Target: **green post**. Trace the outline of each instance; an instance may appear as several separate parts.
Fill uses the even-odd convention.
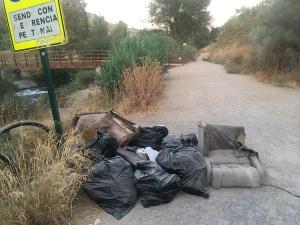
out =
[[[39,50],[44,73],[45,77],[46,84],[47,86],[49,99],[53,117],[54,123],[55,128],[57,137],[59,141],[62,140],[63,132],[62,125],[59,112],[56,98],[55,91],[53,83],[52,75],[49,66],[49,59],[47,51],[45,48],[43,48]]]

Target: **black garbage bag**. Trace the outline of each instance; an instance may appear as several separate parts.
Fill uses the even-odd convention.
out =
[[[179,146],[184,145],[182,146],[192,147],[197,146],[198,142],[198,140],[195,134],[191,134],[183,135],[184,134],[177,136],[168,136],[163,139],[163,148],[176,148]]]
[[[112,135],[105,133],[102,132],[98,130],[97,133],[96,137],[89,142],[85,147],[86,150],[88,154],[91,159],[97,162],[104,158],[111,158],[117,156],[116,152],[119,146],[117,141]]]
[[[133,151],[132,147],[126,147],[124,148],[120,148],[117,150],[117,154],[123,158],[131,164],[132,166],[137,167],[137,163],[143,161],[148,160],[148,156],[146,155],[139,154],[134,151]]]
[[[121,157],[118,156],[111,159],[105,159],[96,164],[93,169],[88,180],[83,184],[83,188],[87,193],[90,197],[93,200],[107,212],[117,219],[120,219],[129,213],[132,208],[134,207],[137,200],[137,193],[134,184],[134,173],[133,169],[129,163]]]
[[[147,208],[147,207],[154,206],[171,202],[178,192],[180,191],[181,187],[180,179],[177,175],[168,173],[160,167],[157,163],[150,161],[146,161],[142,162],[138,162],[136,171],[134,175],[135,179],[135,184],[137,189],[140,196],[142,205]]]
[[[180,177],[182,184],[183,191],[188,193],[207,198],[210,198],[207,189],[208,184],[207,177],[207,169],[205,161],[203,157],[199,151],[197,146],[193,142],[189,141],[182,141],[186,139],[178,137],[172,139],[168,142],[164,141],[164,149],[160,151],[158,156],[156,160],[159,165],[169,173],[176,174]]]
[[[151,147],[152,149],[159,150],[161,146],[163,139],[163,138],[167,136],[169,132],[167,128],[163,126],[156,126],[152,127],[148,127],[140,128],[139,134],[137,136],[134,140],[129,143],[129,146],[134,146],[142,148]]]

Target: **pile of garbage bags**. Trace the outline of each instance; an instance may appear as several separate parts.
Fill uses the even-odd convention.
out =
[[[106,113],[84,114],[83,117],[76,115],[76,119],[73,125],[85,140],[87,144],[82,148],[86,154],[94,163],[89,176],[83,185],[83,189],[87,192],[88,196],[107,212],[117,219],[120,219],[130,212],[135,205],[139,198],[145,208],[171,202],[179,191],[183,191],[188,193],[206,198],[210,198],[207,189],[208,184],[207,179],[207,170],[205,161],[198,148],[198,142],[197,137],[193,134],[176,136],[168,136],[169,132],[167,128],[162,126],[135,128],[134,124],[113,112]],[[88,131],[88,135],[84,132]]]

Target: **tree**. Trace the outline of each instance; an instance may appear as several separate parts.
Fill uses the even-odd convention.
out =
[[[2,0],[0,3],[0,51],[4,51],[12,49],[11,48],[11,44],[10,37],[7,24],[6,18],[4,10]]]
[[[261,12],[258,25],[253,29],[250,35],[254,44],[254,53],[257,64],[259,68],[273,67],[283,63],[284,64],[298,64],[300,57],[300,17],[300,2],[297,0],[273,0],[271,1],[266,1],[263,9]]]
[[[207,35],[209,35],[208,25],[210,24],[211,18],[207,10],[210,0],[153,0],[150,4],[150,12],[151,22],[164,29],[168,31],[173,36],[180,41],[187,42],[192,39],[197,38],[197,39],[202,38]]]
[[[110,49],[111,44],[110,42],[110,38],[108,34],[108,24],[105,20],[104,17],[98,17],[98,16],[91,22],[89,38],[88,43],[88,48],[89,48],[93,50],[105,50]]]
[[[210,41],[215,42],[217,41],[217,38],[221,30],[221,28],[219,27],[213,27],[212,29],[211,27],[210,36]]]
[[[88,38],[89,32],[89,27],[88,18],[86,10],[86,4],[84,0],[62,0],[64,12],[66,27],[69,39],[69,44],[63,48],[66,48],[64,49],[75,50],[84,49],[85,46]]]
[[[111,33],[111,38],[114,45],[118,43],[128,35],[128,28],[127,26],[124,22],[120,21],[114,28]]]

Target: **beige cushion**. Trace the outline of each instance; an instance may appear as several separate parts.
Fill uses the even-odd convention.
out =
[[[236,187],[255,188],[259,187],[261,183],[261,177],[257,169],[253,167],[251,167],[240,165],[236,165],[233,167],[227,167],[227,165],[222,165],[220,166],[218,165],[212,168],[212,183],[211,181],[212,187],[213,187],[218,189],[224,187]]]
[[[263,170],[259,161],[256,156],[251,156],[250,159],[247,157],[236,157],[234,151],[235,150],[226,149],[224,150],[216,150],[209,152],[209,162],[212,164],[211,169],[211,183],[212,187],[219,189],[219,188],[234,187],[256,188],[260,186],[263,173]]]
[[[210,151],[208,154],[209,159],[213,162],[212,163],[217,165],[222,164],[251,164],[251,163],[248,157],[236,157],[234,153],[234,150],[226,149],[224,150],[218,150]]]

